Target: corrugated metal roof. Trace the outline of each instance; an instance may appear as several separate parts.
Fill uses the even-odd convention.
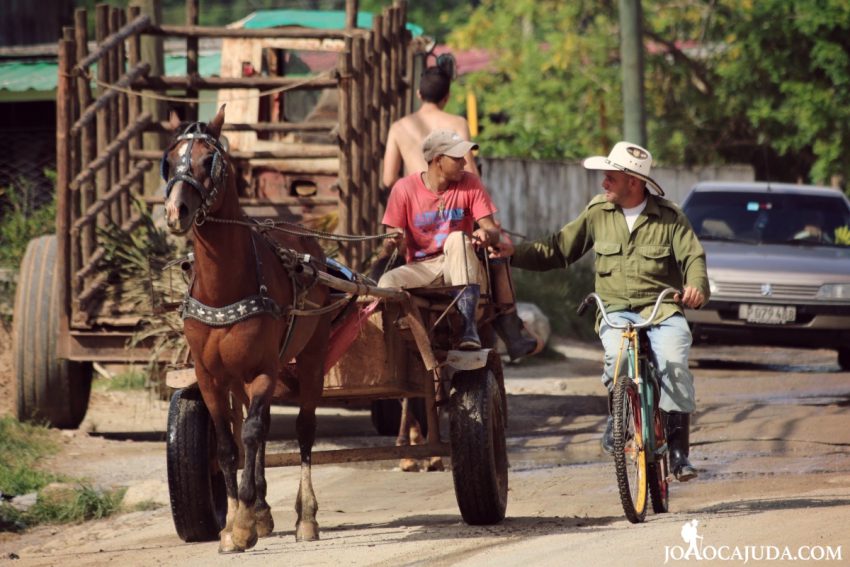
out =
[[[345,11],[280,10],[260,10],[251,14],[239,22],[245,29],[262,29],[271,27],[290,26],[295,26],[319,29],[343,29],[345,25]],[[357,28],[372,29],[373,13],[360,11],[357,16]],[[407,23],[406,27],[415,36],[422,35],[423,29],[415,24]]]
[[[22,92],[27,91],[54,91],[57,85],[58,65],[56,61],[45,60],[29,61],[0,61],[0,91]],[[219,74],[220,68],[220,53],[199,54],[199,72],[201,76],[215,76]],[[186,58],[182,55],[165,55],[165,74],[173,76],[185,74],[186,64]],[[92,72],[96,74],[96,66],[92,66]]]

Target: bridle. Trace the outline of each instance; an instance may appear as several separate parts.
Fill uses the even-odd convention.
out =
[[[227,170],[224,156],[226,152],[220,142],[215,138],[204,132],[204,123],[196,122],[187,126],[184,130],[164,152],[161,162],[161,176],[166,183],[165,190],[165,197],[167,201],[173,188],[179,182],[186,183],[193,187],[202,197],[202,202],[195,214],[193,221],[198,226],[202,225],[206,219],[209,210],[215,202],[219,190],[225,179]],[[195,141],[203,142],[213,150],[213,161],[210,170],[211,189],[208,191],[192,174],[192,151]],[[174,175],[170,177],[170,167],[168,161],[168,154],[183,141],[188,141],[188,145],[182,154],[176,167]]]

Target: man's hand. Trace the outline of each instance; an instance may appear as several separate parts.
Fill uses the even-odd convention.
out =
[[[503,239],[502,241],[493,246],[488,247],[489,257],[492,258],[507,258],[513,255],[515,248],[510,239]]]
[[[488,229],[481,227],[473,231],[472,238],[473,242],[478,246],[490,247],[498,244],[500,234],[498,229]]]
[[[694,309],[699,309],[705,301],[704,295],[697,288],[686,286],[683,294],[677,294],[674,298],[675,301],[680,302],[685,306]]]
[[[393,235],[384,238],[382,245],[382,254],[386,256],[391,255],[396,248],[398,248],[402,241],[403,236],[403,232],[395,231],[388,233]]]

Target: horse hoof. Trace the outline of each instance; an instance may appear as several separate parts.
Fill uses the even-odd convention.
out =
[[[252,526],[252,529],[241,528],[237,527],[233,527],[232,537],[234,545],[243,550],[253,548],[256,544],[258,539],[256,527]]]
[[[237,546],[233,541],[232,535],[229,533],[222,535],[220,540],[219,551],[218,549],[219,554],[230,554],[241,553],[246,550]]]
[[[400,468],[402,472],[420,472],[420,466],[417,460],[413,459],[402,459],[399,464]]]
[[[441,457],[432,457],[429,462],[427,466],[427,471],[431,472],[438,471],[444,471],[445,467],[443,461]]]
[[[319,528],[317,522],[309,522],[303,521],[298,523],[296,530],[296,541],[299,542],[319,540]]]
[[[258,538],[266,537],[272,534],[274,527],[274,522],[273,517],[269,508],[263,508],[255,510],[256,528]]]

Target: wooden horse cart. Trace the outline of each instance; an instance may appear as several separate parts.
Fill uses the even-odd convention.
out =
[[[59,44],[59,76],[57,92],[57,233],[31,241],[22,264],[14,313],[15,374],[18,417],[46,421],[58,427],[77,427],[87,410],[94,363],[149,362],[151,353],[144,342],[128,348],[128,340],[139,330],[144,314],[122,309],[122,281],[102,265],[107,252],[102,229],[113,226],[129,234],[144,221],[134,202],[161,203],[163,199],[144,190],[145,174],[163,157],[164,141],[155,137],[169,127],[143,106],[142,97],[153,93],[185,96],[185,118],[196,122],[198,91],[238,89],[257,95],[261,111],[254,119],[227,123],[225,130],[253,133],[267,142],[261,146],[237,148],[230,152],[243,183],[239,203],[249,215],[300,222],[335,210],[340,234],[377,234],[383,210],[379,171],[389,124],[413,109],[416,71],[427,54],[405,28],[405,3],[400,0],[372,20],[372,28],[355,27],[356,1],[347,0],[345,29],[270,28],[266,29],[206,28],[197,25],[198,0],[187,0],[187,26],[156,26],[135,7],[125,12],[106,5],[97,6],[97,47],[90,52],[85,10],[76,11],[76,27],[66,28]],[[451,456],[456,495],[463,518],[472,524],[491,524],[503,519],[507,499],[506,404],[500,358],[490,349],[463,352],[452,350],[452,304],[447,290],[417,290],[412,293],[384,289],[326,274],[319,274],[336,293],[358,295],[355,340],[331,343],[336,351],[325,377],[324,400],[388,400],[406,397],[424,398],[430,435],[425,445],[316,452],[313,463]],[[168,425],[168,468],[174,518],[178,533],[186,541],[214,539],[221,528],[226,507],[222,476],[213,457],[215,433],[200,393],[176,375]],[[271,60],[285,61],[284,52],[305,49],[337,54],[334,71],[291,78],[272,64],[263,75],[201,77],[198,66],[200,38],[227,38],[262,42],[260,51]],[[184,38],[186,42],[186,76],[150,75],[151,64],[141,56],[144,36]],[[339,102],[333,120],[288,120],[284,100],[272,91],[331,90]],[[339,260],[356,270],[364,269],[374,249],[374,240],[342,243]],[[272,198],[257,191],[257,171],[278,171],[286,189]],[[448,407],[450,440],[444,443],[439,434],[438,403]],[[267,467],[297,464],[297,454],[267,455]],[[298,401],[282,378],[274,391],[275,401]],[[288,135],[320,134],[325,143],[307,144]],[[485,297],[482,338],[487,342],[490,307]],[[303,192],[306,179],[316,190]]]

